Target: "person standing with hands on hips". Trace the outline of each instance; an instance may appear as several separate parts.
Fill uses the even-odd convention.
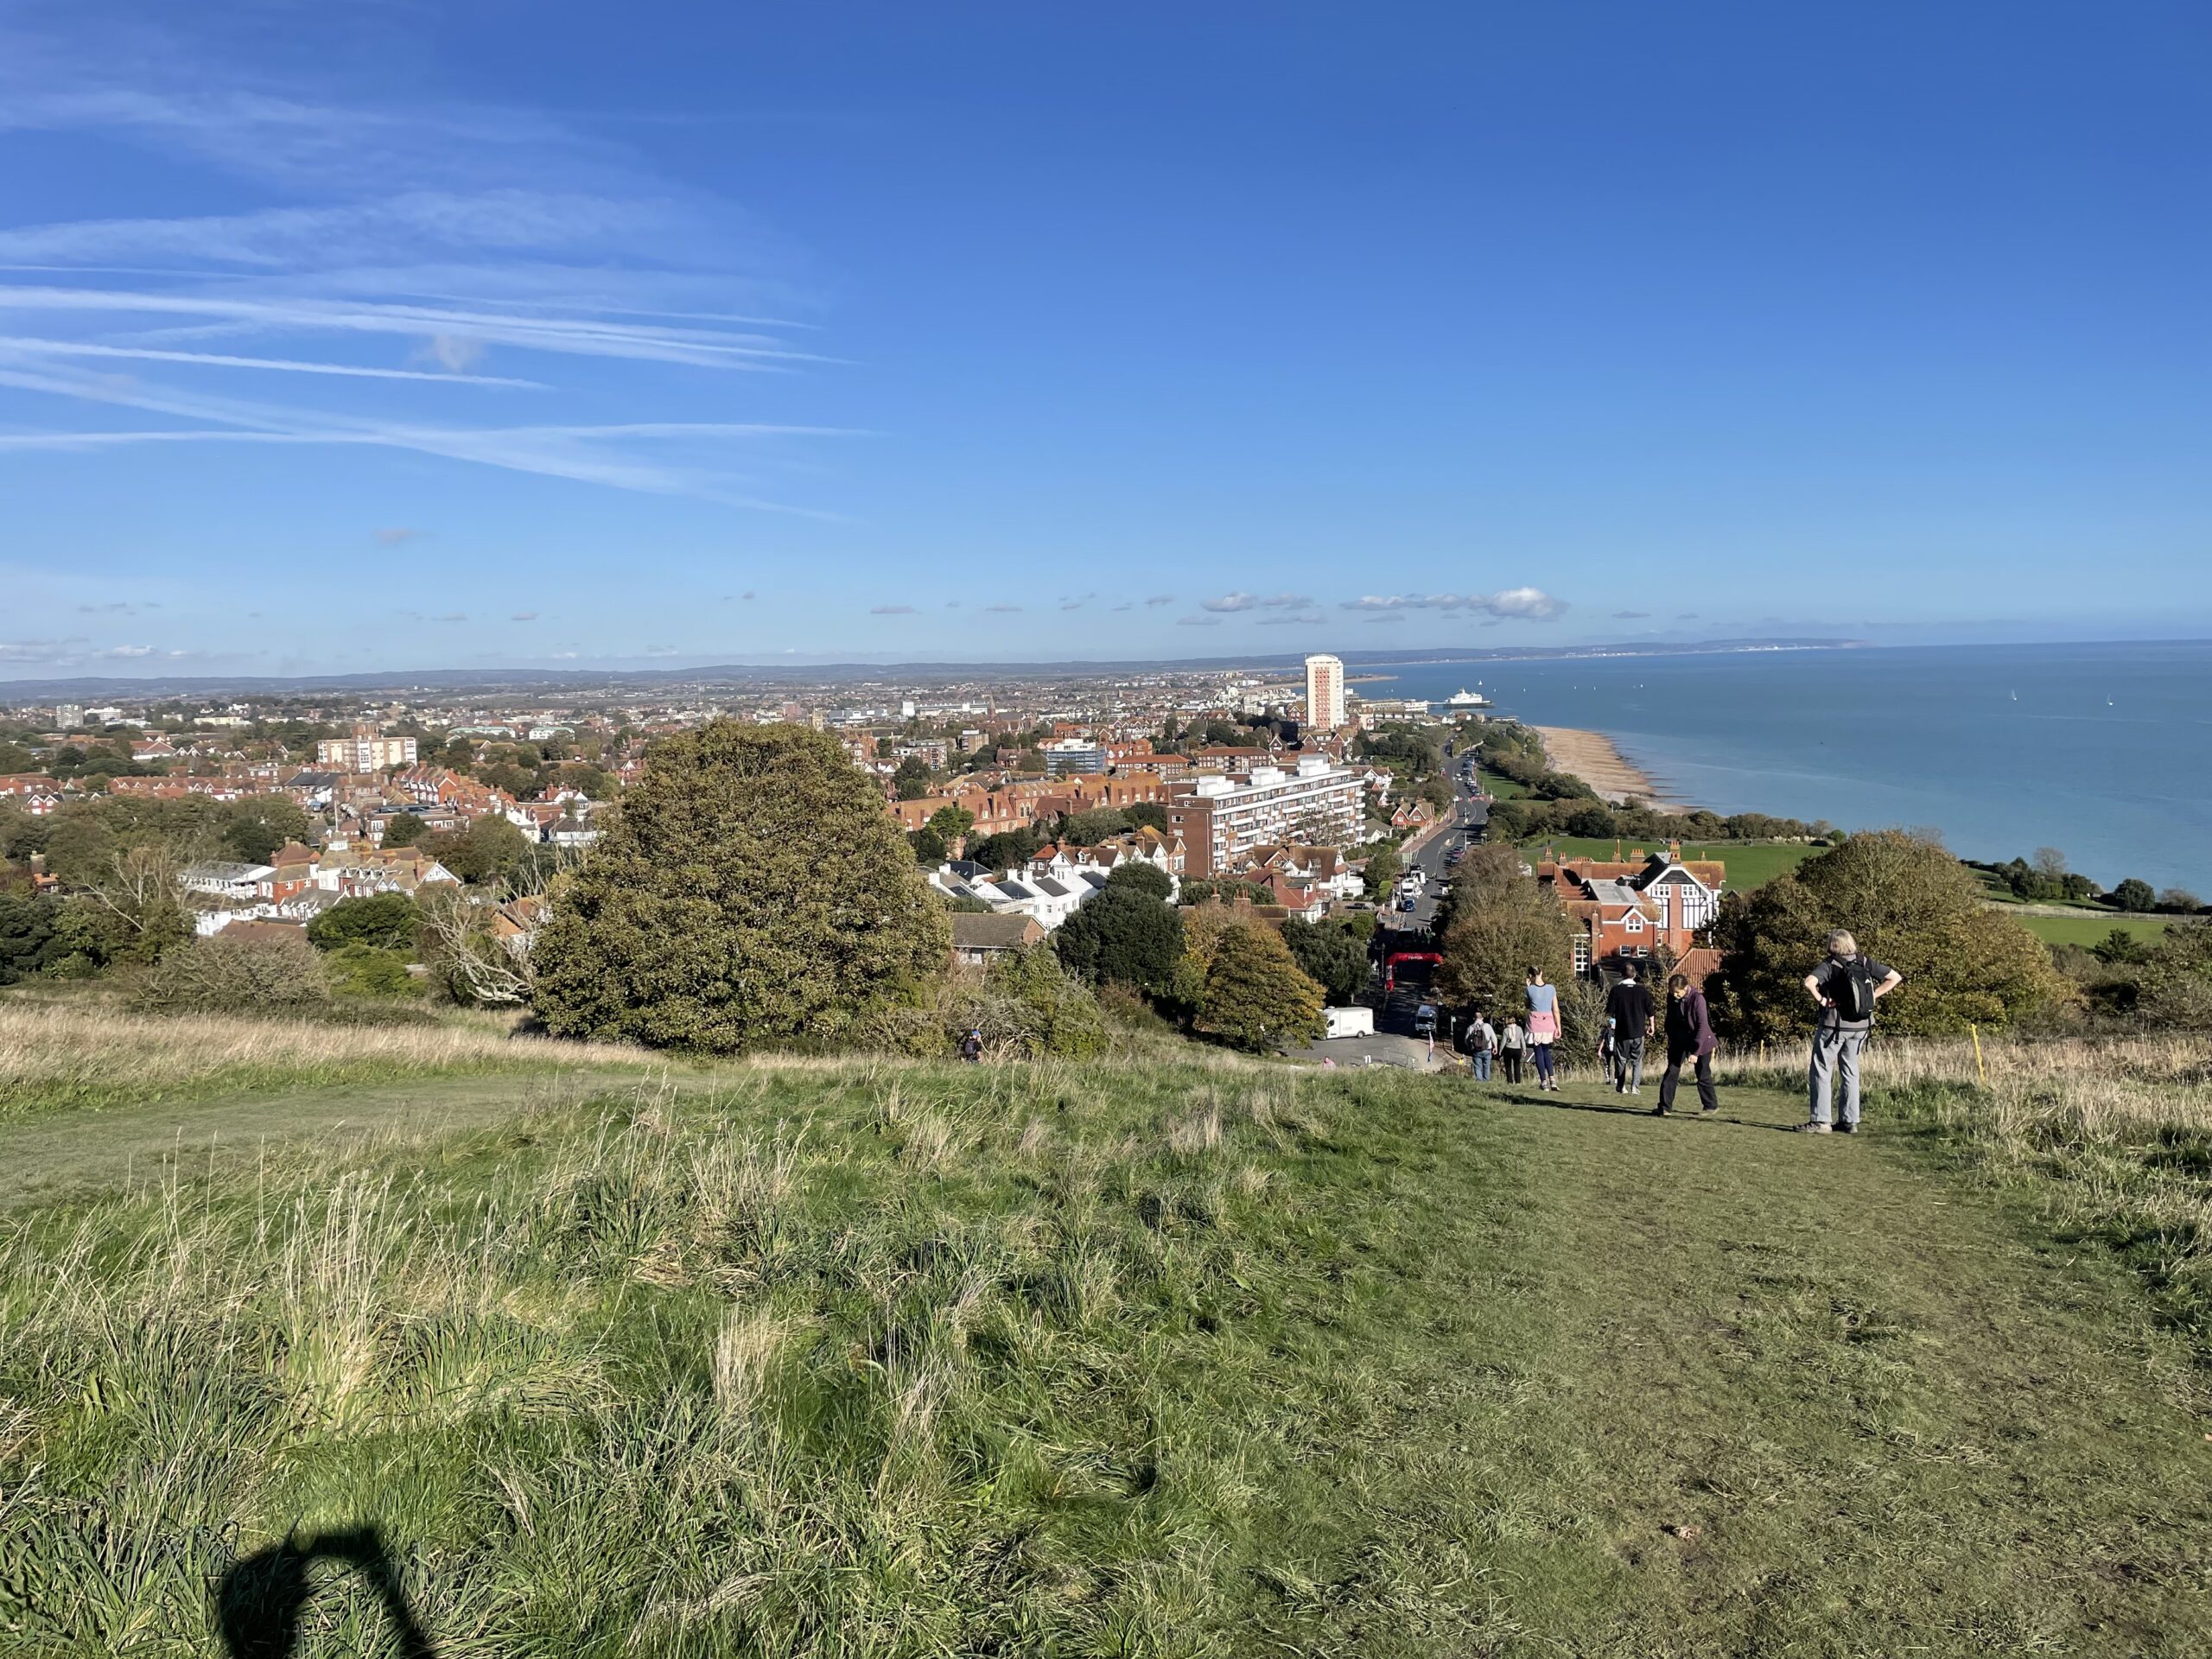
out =
[[[1809,1116],[1800,1132],[1830,1134],[1833,1087],[1839,1077],[1842,1084],[1841,1132],[1856,1134],[1860,1122],[1859,1058],[1874,1019],[1876,1003],[1903,982],[1901,973],[1860,953],[1850,931],[1839,930],[1828,935],[1827,959],[1802,982],[1820,1010],[1814,1035],[1808,1075]]]

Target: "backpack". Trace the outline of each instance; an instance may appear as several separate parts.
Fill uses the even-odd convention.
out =
[[[1875,978],[1863,954],[1847,960],[1831,957],[1831,965],[1840,971],[1831,984],[1831,995],[1839,1023],[1849,1024],[1871,1023],[1875,1015]]]

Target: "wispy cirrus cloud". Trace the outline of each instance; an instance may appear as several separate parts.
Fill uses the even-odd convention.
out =
[[[1217,615],[1186,615],[1177,620],[1177,626],[1217,626],[1222,625],[1222,618]]]
[[[1200,601],[1204,610],[1217,613],[1238,613],[1255,608],[1261,602],[1255,595],[1240,591],[1235,591],[1217,598]]]
[[[754,442],[769,429],[722,419],[650,418],[656,383],[682,416],[695,393],[676,379],[626,381],[620,419],[594,421],[595,360],[638,372],[795,372],[828,359],[794,340],[805,296],[774,271],[796,268],[798,256],[734,207],[663,176],[638,153],[547,115],[483,104],[359,93],[374,80],[255,72],[266,52],[225,50],[226,19],[197,20],[188,33],[107,16],[92,29],[68,9],[0,9],[0,167],[16,133],[85,133],[156,154],[166,168],[198,168],[232,185],[229,211],[155,217],[97,217],[0,227],[0,383],[29,410],[41,398],[141,409],[180,423],[160,430],[76,429],[0,407],[6,450],[109,450],[177,442],[344,444],[416,450],[454,461],[602,486],[831,516],[765,498],[749,472],[777,459]],[[290,385],[301,402],[245,405],[223,389],[243,376]],[[484,415],[486,394],[559,400],[535,418]],[[364,22],[333,13],[321,28],[375,38]],[[235,204],[240,187],[282,205]],[[796,442],[825,434],[783,429]]]
[[[1174,595],[1171,594],[1159,594],[1147,597],[1143,602],[1147,607],[1158,607],[1174,602]]]
[[[1536,588],[1525,586],[1501,590],[1496,594],[1456,594],[1369,595],[1342,602],[1342,608],[1355,611],[1389,612],[1415,610],[1477,613],[1499,619],[1553,620],[1566,613],[1569,604]]]
[[[902,615],[912,615],[917,613],[916,607],[906,604],[879,605],[871,608],[870,614],[882,616]]]

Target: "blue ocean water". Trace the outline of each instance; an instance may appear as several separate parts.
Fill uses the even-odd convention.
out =
[[[2108,884],[2127,876],[2212,893],[2212,641],[2177,643],[1863,648],[1351,668],[1394,677],[1357,686],[1366,696],[1445,698],[1464,685],[1495,698],[1501,712],[1529,722],[1605,732],[1669,797],[1723,812],[1761,810],[1853,829],[1935,826],[1960,856],[1999,860],[2056,846],[2075,868]]]

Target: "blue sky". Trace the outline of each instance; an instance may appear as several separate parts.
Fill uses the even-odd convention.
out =
[[[143,6],[0,2],[0,677],[876,657],[1052,659],[1837,632],[1891,640],[2163,637],[2212,633],[2212,14],[2200,5],[750,5],[385,0]]]

